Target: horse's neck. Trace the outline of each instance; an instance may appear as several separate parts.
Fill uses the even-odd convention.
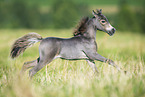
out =
[[[93,39],[97,40],[96,39],[96,32],[97,30],[93,24],[93,21],[91,19],[88,23],[87,28],[86,35],[87,33],[86,37]]]

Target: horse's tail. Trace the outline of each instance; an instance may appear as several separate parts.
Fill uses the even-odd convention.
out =
[[[25,48],[27,48],[33,45],[33,44],[38,42],[42,40],[43,39],[39,34],[35,33],[30,33],[28,34],[27,34],[20,38],[16,40],[14,44],[13,43],[12,48],[10,54],[11,58],[13,58],[17,57],[27,49]]]

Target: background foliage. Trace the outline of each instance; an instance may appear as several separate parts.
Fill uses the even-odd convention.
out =
[[[1,0],[0,3],[0,15],[1,17],[0,28],[33,28],[37,29],[42,28],[68,28],[72,27],[77,19],[83,14],[86,15],[84,14],[88,13],[88,7],[85,5],[74,3],[73,0],[54,0],[53,4],[50,6],[50,10],[49,8],[43,8],[41,11],[39,3],[35,2],[31,4],[31,3],[29,4],[30,1],[26,0]]]
[[[55,0],[55,1],[52,6],[50,10],[50,14],[52,21],[53,28],[68,28],[72,27],[75,23],[74,21],[75,21],[82,15],[88,14],[88,6],[86,5],[80,4],[76,4],[78,3],[73,2],[73,0]]]
[[[115,24],[118,29],[122,31],[130,31],[137,32],[137,31],[141,32],[145,32],[143,25],[144,26],[145,26],[145,22],[143,22],[143,21],[145,17],[145,10],[144,12],[145,8],[144,5],[134,7],[130,6],[128,1],[126,0],[120,0],[119,5],[119,10],[116,16],[117,17],[116,20]],[[145,1],[142,1],[143,4],[145,4]]]
[[[100,1],[98,0],[95,1],[85,0],[42,0],[44,1],[36,0],[34,1],[30,0],[0,0],[0,28],[33,28],[37,29],[46,28],[52,28],[56,29],[65,28],[73,28],[76,23],[82,16],[90,16],[92,10],[98,8],[98,6],[102,8],[101,5],[107,6],[108,5],[113,6],[117,6],[115,9],[118,11],[111,13],[103,13],[108,16],[113,25],[119,30],[124,31],[145,32],[145,22],[143,22],[145,19],[145,11],[144,13],[145,7],[144,8],[145,1],[143,0],[137,0],[139,1],[133,0],[105,0]],[[108,12],[112,10],[114,9],[109,9]]]

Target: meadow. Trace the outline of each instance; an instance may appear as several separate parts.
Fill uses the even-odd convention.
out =
[[[45,37],[61,37],[65,38],[72,37],[72,29],[54,30],[39,30],[31,29],[33,30],[21,29],[15,30],[0,30],[0,97],[145,97],[145,35],[133,32],[122,32],[116,31],[113,37],[111,37],[105,33],[98,31],[96,36],[96,40],[98,44],[98,53],[107,58],[114,60],[116,64],[117,64],[125,70],[127,71],[127,74],[118,72],[115,68],[105,63],[95,61],[97,67],[100,73],[96,76],[85,60],[73,61],[64,60],[58,59],[54,60],[53,62],[49,64],[41,70],[30,80],[28,76],[28,71],[22,76],[20,76],[20,71],[22,66],[24,62],[29,61],[36,59],[39,55],[38,50],[39,43],[35,44],[33,47],[29,48],[21,55],[16,59],[12,60],[9,56],[10,50],[12,45],[16,39],[30,32],[36,32]]]

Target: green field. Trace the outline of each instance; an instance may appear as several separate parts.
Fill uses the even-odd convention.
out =
[[[38,49],[39,43],[35,44],[33,47],[29,48],[18,58],[14,60],[10,59],[9,54],[11,46],[16,39],[30,32],[36,32],[45,37],[51,36],[60,37],[72,37],[72,30],[66,30],[68,29],[60,30],[32,30],[20,29],[18,30],[0,30],[0,97],[145,97],[145,42],[145,38],[143,34],[139,34],[130,32],[120,32],[116,31],[116,34],[112,37],[111,37],[103,32],[97,32],[98,53],[102,55],[115,61],[115,63],[127,71],[127,74],[122,73],[118,72],[115,68],[104,63],[96,61],[96,65],[100,73],[98,75],[94,75],[93,71],[89,66],[86,61],[82,60],[83,61],[72,61],[57,59],[52,62],[45,67],[39,72],[38,72],[31,81],[28,76],[28,70],[24,76],[20,77],[19,73],[24,62],[33,60],[37,58],[39,54],[38,53]]]

